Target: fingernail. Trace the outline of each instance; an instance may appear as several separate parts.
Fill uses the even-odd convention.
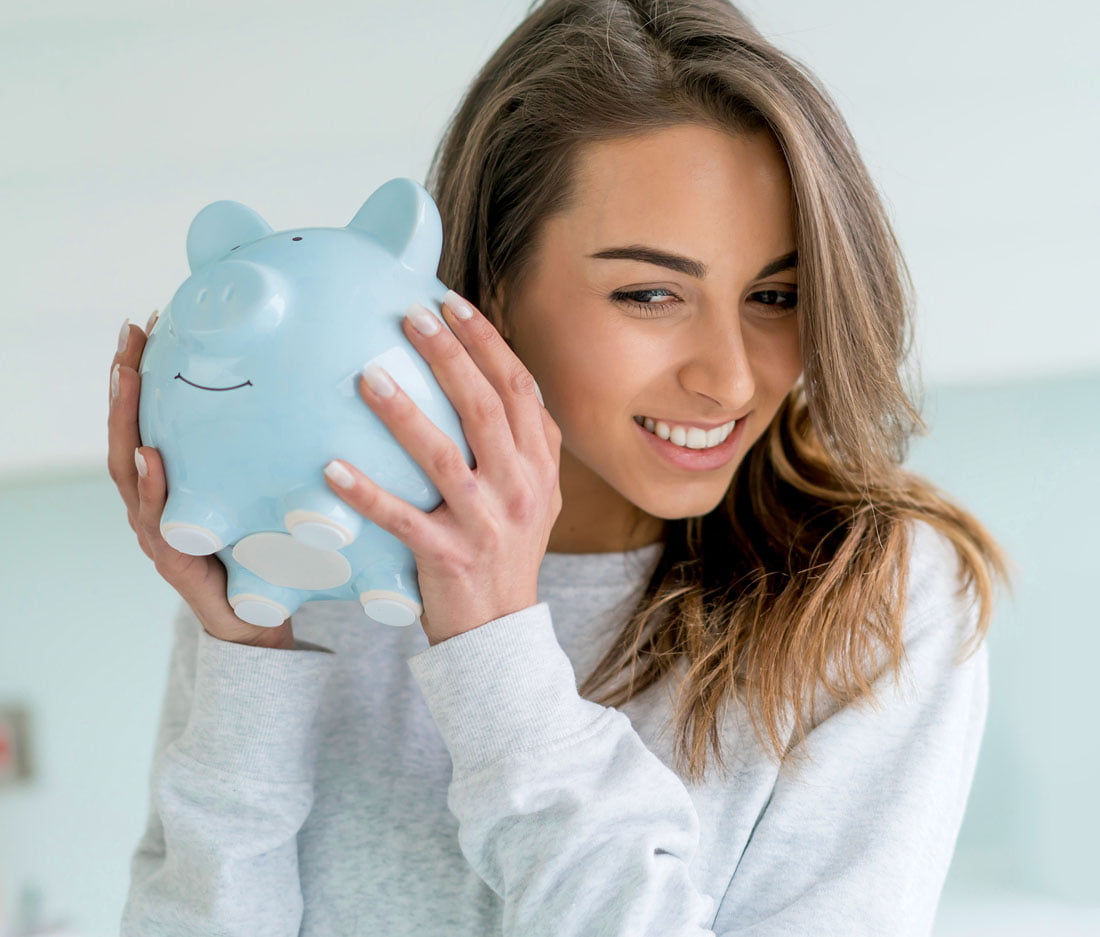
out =
[[[134,459],[137,472],[141,478],[146,478],[148,470],[146,460],[140,452],[139,449],[134,449]]]
[[[121,354],[125,351],[128,344],[129,334],[129,321],[127,317],[124,322],[121,330],[119,334],[118,347],[118,354]]]
[[[154,310],[147,323],[145,330],[147,336],[149,335],[159,316],[159,310]]]
[[[456,317],[463,320],[469,320],[473,315],[473,310],[468,303],[453,290],[448,290],[444,298],[444,302],[449,306]]]
[[[408,307],[406,314],[412,324],[417,331],[426,336],[434,335],[440,328],[439,321],[431,312],[421,305],[414,303]]]
[[[324,467],[324,474],[340,487],[345,488],[351,488],[354,483],[354,477],[342,464],[335,460],[333,460]]]
[[[544,400],[541,391],[537,382],[533,380],[536,394],[541,406],[545,406]]]
[[[112,369],[110,381],[110,386],[112,401],[118,398],[120,390],[119,375],[120,364],[116,363]]]
[[[363,375],[368,385],[375,394],[382,397],[390,397],[396,392],[396,386],[386,372],[378,365],[371,362],[363,371]]]

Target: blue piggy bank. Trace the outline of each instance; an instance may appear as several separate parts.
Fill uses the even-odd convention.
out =
[[[159,531],[172,548],[191,555],[216,554],[228,571],[227,598],[238,618],[256,625],[277,627],[305,601],[358,599],[369,619],[392,626],[412,625],[423,612],[412,552],[399,540],[362,516],[329,490],[322,467],[335,457],[348,460],[389,492],[428,512],[442,501],[437,489],[360,396],[357,379],[367,363],[378,362],[433,422],[456,443],[470,467],[475,465],[457,414],[428,365],[403,334],[401,323],[410,302],[438,310],[447,289],[436,277],[442,243],[441,219],[429,192],[411,179],[397,178],[378,187],[344,228],[304,228],[276,233],[255,211],[231,200],[205,206],[190,224],[186,247],[191,274],[164,309],[150,335],[140,363],[139,429],[143,444],[159,449],[169,489]]]

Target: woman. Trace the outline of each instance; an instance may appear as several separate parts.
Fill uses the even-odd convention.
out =
[[[361,395],[439,487],[445,502],[429,515],[392,496],[340,459],[325,469],[333,492],[414,550],[425,611],[420,628],[366,627],[357,603],[307,603],[277,629],[254,628],[232,615],[219,561],[175,553],[157,533],[166,487],[157,451],[137,445],[138,366],[145,334],[126,325],[113,376],[109,464],[143,549],[183,598],[153,768],[149,825],[135,853],[122,933],[560,935],[723,934],[928,934],[952,854],[976,763],[988,701],[986,635],[1003,553],[976,519],[901,466],[908,437],[923,425],[899,378],[912,330],[905,268],[878,196],[843,121],[821,87],[723,0],[551,0],[532,10],[476,77],[440,145],[428,179],[447,232],[439,276],[456,291],[442,310],[455,334],[439,329],[434,311],[412,312],[405,331],[459,411],[478,466],[473,471],[382,371],[365,375]]]

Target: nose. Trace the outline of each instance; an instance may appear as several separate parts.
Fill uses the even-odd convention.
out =
[[[201,270],[183,283],[172,300],[173,320],[182,340],[200,344],[224,341],[240,335],[271,331],[278,327],[284,316],[287,304],[287,289],[281,277],[271,268],[246,260],[229,260],[214,263]]]
[[[723,413],[743,410],[750,405],[756,392],[756,383],[739,316],[726,310],[716,310],[712,316],[701,316],[691,338],[692,345],[686,362],[679,371],[681,385],[694,394],[711,399]]]

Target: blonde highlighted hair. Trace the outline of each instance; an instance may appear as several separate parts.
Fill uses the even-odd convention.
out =
[[[928,481],[901,468],[911,435],[928,432],[901,376],[913,342],[912,283],[881,200],[845,123],[826,91],[804,66],[768,42],[735,7],[723,0],[549,0],[534,7],[478,73],[445,130],[426,182],[440,209],[445,235],[439,278],[477,303],[504,333],[507,304],[494,301],[523,282],[544,220],[569,206],[578,148],[591,142],[692,122],[740,133],[771,132],[787,161],[795,200],[803,374],[763,435],[745,455],[722,502],[706,516],[667,521],[664,549],[643,594],[607,654],[581,686],[582,696],[619,707],[674,671],[682,670],[676,713],[678,769],[693,782],[704,778],[709,749],[724,766],[718,726],[722,707],[735,698],[749,702],[753,725],[760,742],[780,760],[806,735],[803,704],[820,683],[840,706],[871,696],[875,648],[896,674],[901,665],[911,521],[923,520],[947,537],[959,556],[959,591],[976,594],[979,612],[968,657],[989,631],[996,576],[1008,582],[1008,558],[982,524]]]

